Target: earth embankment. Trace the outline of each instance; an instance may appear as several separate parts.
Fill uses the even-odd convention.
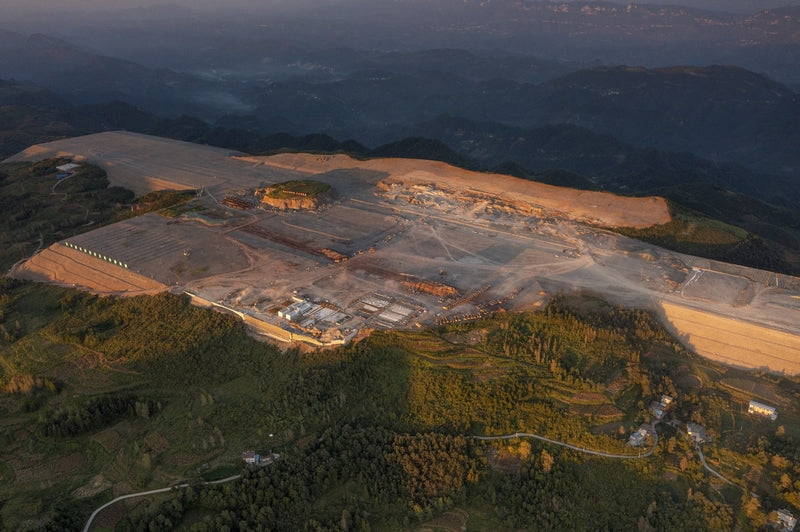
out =
[[[658,197],[626,197],[604,192],[587,191],[553,186],[499,174],[483,173],[466,170],[436,161],[409,159],[381,158],[361,161],[342,154],[327,156],[300,153],[296,154],[281,154],[264,157],[236,157],[241,160],[313,174],[321,174],[335,170],[352,169],[369,170],[389,175],[383,180],[384,184],[400,184],[408,186],[420,184],[434,184],[440,187],[450,188],[460,193],[484,194],[501,198],[510,203],[524,203],[540,209],[545,212],[570,218],[578,221],[598,224],[609,227],[646,227],[669,222],[671,218],[665,199]]]
[[[678,336],[700,355],[726,364],[751,369],[760,369],[796,375],[800,374],[800,336],[772,328],[738,319],[723,316],[664,301],[660,305],[667,321],[674,329]]]
[[[159,282],[103,260],[88,255],[61,244],[56,243],[14,268],[10,276],[22,279],[80,287],[94,293],[105,295],[115,294],[138,295],[166,290],[167,286]]]

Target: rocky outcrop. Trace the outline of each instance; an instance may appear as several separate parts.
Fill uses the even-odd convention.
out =
[[[302,197],[304,196],[276,198],[265,195],[261,196],[260,201],[263,206],[274,208],[281,210],[315,210],[322,207],[326,204],[330,203],[330,198],[329,194],[324,194],[313,197]]]
[[[331,202],[333,198],[333,191],[328,184],[310,180],[290,181],[273,185],[263,189],[256,190],[255,195],[260,201],[262,206],[285,210],[316,210]]]

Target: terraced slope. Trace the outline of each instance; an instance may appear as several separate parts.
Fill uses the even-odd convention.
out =
[[[160,292],[166,290],[167,286],[159,282],[106,261],[73,249],[61,243],[55,243],[16,268],[11,274],[17,278],[54,283],[85,288],[99,294],[112,294],[123,293],[131,295]]]

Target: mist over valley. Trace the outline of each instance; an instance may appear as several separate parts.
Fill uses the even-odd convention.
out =
[[[43,530],[790,530],[800,508],[800,7],[796,0],[565,1],[497,0],[195,0],[5,0],[0,20],[0,455],[0,530]]]

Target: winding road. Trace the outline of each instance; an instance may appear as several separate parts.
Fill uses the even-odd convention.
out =
[[[584,453],[615,459],[633,459],[646,458],[653,454],[658,442],[658,433],[654,430],[654,439],[653,446],[644,454],[632,455],[608,453],[584,448],[535,434],[522,432],[517,432],[513,434],[497,436],[470,436],[474,439],[485,441],[500,440],[527,437],[536,439]],[[88,532],[95,517],[104,509],[118,502],[126,499],[164,493],[174,490],[188,487],[189,483],[185,482],[174,486],[119,496],[96,509],[87,520],[82,532]],[[239,479],[242,474],[215,481],[203,482],[202,485],[219,484]],[[706,464],[701,452],[700,454],[702,463],[710,470]],[[726,480],[717,473],[711,470],[717,475]]]
[[[653,429],[654,439],[652,447],[646,452],[635,455],[610,453],[581,447],[535,434],[523,432],[517,432],[512,434],[495,436],[471,436],[474,440],[491,441],[519,438],[532,438],[552,444],[568,448],[578,452],[614,459],[639,459],[651,456],[654,452],[658,443],[658,435],[654,424]],[[88,532],[95,517],[104,509],[122,500],[168,492],[174,490],[188,487],[189,483],[185,482],[174,486],[119,496],[96,509],[87,520],[82,532]],[[728,484],[737,485],[723,476],[708,465],[699,445],[694,445],[704,469]],[[203,482],[204,485],[220,484],[240,479],[242,474],[215,481]]]
[[[646,453],[634,455],[609,453],[580,447],[570,444],[531,433],[518,432],[509,435],[495,436],[472,436],[473,439],[486,441],[519,438],[524,437],[533,438],[580,452],[608,458],[621,459],[636,459],[650,457],[653,453],[658,443],[658,436],[654,426],[654,439],[653,446]]]
[[[187,487],[191,484],[185,482],[177,485],[164,488],[129,494],[120,496],[106,503],[98,508],[91,514],[81,532],[88,532],[95,517],[104,509],[118,502],[126,499],[151,495],[168,492],[177,489],[182,489]],[[202,485],[220,484],[239,479],[243,475],[239,474],[216,481],[203,482]]]
[[[695,444],[695,449],[697,452],[703,467],[707,470],[712,474],[720,479],[726,483],[742,488],[739,485],[731,481],[723,476],[718,472],[711,468],[708,464],[703,454],[699,444]]]

